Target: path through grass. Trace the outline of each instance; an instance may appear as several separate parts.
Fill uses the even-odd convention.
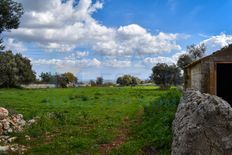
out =
[[[27,120],[37,116],[40,118],[37,124],[17,135],[17,142],[29,147],[28,154],[103,154],[105,153],[112,154],[125,153],[124,147],[130,155],[135,152],[139,154],[143,147],[140,141],[138,146],[130,140],[136,141],[133,137],[132,130],[138,128],[144,122],[143,117],[143,109],[166,92],[153,87],[134,87],[132,88],[84,88],[62,89],[48,89],[30,90],[8,89],[0,89],[0,105],[9,109],[11,113],[22,113]],[[25,135],[29,135],[31,140],[26,140]]]

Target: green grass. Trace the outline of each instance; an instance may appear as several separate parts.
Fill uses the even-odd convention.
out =
[[[99,88],[93,88],[51,89],[23,90],[25,89],[0,89],[0,105],[8,109],[12,113],[19,113],[23,114],[26,120],[39,116],[39,121],[34,125],[23,132],[15,135],[18,137],[17,143],[25,145],[29,147],[28,154],[99,154],[100,148],[103,144],[112,143],[122,128],[128,128],[128,133],[125,142],[120,146],[111,150],[108,154],[142,154],[154,148],[159,154],[170,153],[171,129],[171,124],[176,108],[176,101],[172,103],[168,100],[161,104],[162,96],[167,96],[167,91],[162,91],[154,87],[117,87],[109,88],[105,87]],[[24,136],[29,135],[32,139],[28,142]],[[172,99],[176,97],[168,94]],[[129,120],[125,123],[125,118]],[[176,94],[176,91],[171,92]]]

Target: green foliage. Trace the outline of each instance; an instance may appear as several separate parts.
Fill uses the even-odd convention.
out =
[[[177,66],[181,68],[183,71],[185,67],[191,63],[192,63],[193,60],[192,59],[188,54],[184,54],[180,56],[177,62]]]
[[[63,74],[57,74],[57,73],[53,75],[53,74],[47,72],[45,73],[42,72],[40,76],[41,80],[42,83],[51,84],[55,84],[59,87],[65,88],[69,86],[70,87],[74,87],[78,80],[77,77],[75,77],[72,73],[68,72]]]
[[[193,44],[189,46],[187,46],[187,52],[188,52],[190,56],[194,61],[199,59],[203,57],[205,55],[206,47],[204,43],[203,44],[197,45]]]
[[[96,81],[96,85],[99,86],[103,85],[103,77],[97,77]]]
[[[23,13],[23,8],[21,4],[16,2],[12,0],[1,0],[0,3],[0,34],[0,36],[2,32],[5,31],[12,29],[14,29],[18,28],[20,21],[20,19]],[[0,39],[0,50],[3,50],[4,48],[4,46],[2,44],[2,39]]]
[[[162,89],[168,89],[173,85],[178,85],[182,83],[182,78],[180,70],[176,65],[168,65],[164,63],[158,63],[157,65],[152,68],[152,74],[150,78]]]
[[[184,54],[180,56],[177,62],[177,66],[181,68],[183,71],[185,67],[194,61],[195,61],[201,58],[205,55],[206,49],[206,47],[204,43],[203,44],[197,45],[194,44],[187,46],[187,54]]]
[[[118,77],[117,81],[115,82],[121,86],[131,86],[129,85],[133,86],[137,85],[141,83],[141,80],[139,78],[129,75],[123,75],[122,77]]]
[[[29,59],[25,57],[24,58],[21,54],[17,54],[15,56],[11,51],[7,51],[5,52],[0,52],[0,87],[16,87],[20,85],[21,84],[27,84],[31,82],[35,81],[35,74],[32,70],[32,66]]]

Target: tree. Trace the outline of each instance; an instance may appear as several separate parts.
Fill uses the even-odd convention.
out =
[[[142,81],[138,78],[133,76],[131,77],[132,81],[131,79],[131,85],[135,86],[136,85],[140,84],[141,82]]]
[[[206,48],[205,44],[203,44],[197,45],[193,44],[189,46],[187,46],[187,54],[184,54],[180,56],[177,62],[177,66],[181,68],[183,70],[184,70],[184,66],[185,67],[194,61],[195,61],[201,58],[205,55]]]
[[[205,54],[206,48],[205,44],[203,44],[197,45],[193,44],[189,46],[187,46],[187,52],[188,52],[190,56],[194,61],[199,59],[203,57]]]
[[[101,77],[97,77],[96,81],[96,85],[100,86],[103,85],[103,78]]]
[[[89,82],[91,86],[96,86],[96,82],[94,80],[90,80],[90,82]]]
[[[77,77],[75,77],[73,73],[67,72],[68,73],[64,73],[64,75],[68,80],[69,83],[76,84],[78,81]]]
[[[27,84],[32,82],[35,81],[35,73],[32,69],[32,66],[29,59],[25,57],[24,57],[20,54],[13,55],[12,51],[7,51],[5,52],[0,52],[0,87],[16,87],[20,85],[21,84]]]
[[[58,75],[57,73],[56,77],[57,79],[57,85],[58,87],[67,88],[67,84],[69,83],[68,78],[63,74]]]
[[[122,77],[118,77],[116,81],[117,84],[122,85],[123,83],[123,78]]]
[[[13,1],[14,0],[1,0],[0,3],[0,36],[3,31],[7,31],[11,29],[17,29],[20,23],[20,19],[23,13],[23,8],[21,4]],[[3,50],[4,48],[4,46],[2,44],[3,41],[1,37],[0,42],[0,50]]]
[[[141,83],[141,80],[139,78],[129,75],[123,75],[122,77],[118,77],[116,81],[116,83],[122,86],[131,86],[129,85],[133,86],[137,85]]]
[[[26,84],[28,84],[35,81],[35,73],[32,69],[32,66],[30,60],[28,58],[24,57],[20,54],[19,53],[15,55],[15,62],[17,65],[18,75],[17,73],[19,83]]]
[[[44,73],[43,71],[40,76],[41,80],[42,83],[49,84],[57,84],[57,78],[56,74],[54,75],[53,75],[49,72]]]
[[[175,66],[177,65],[170,65],[170,66],[164,63],[158,63],[157,65],[152,68],[152,75],[150,77],[155,83],[156,84],[162,89],[168,89],[172,86],[170,85],[175,85],[179,84],[180,78],[181,80],[181,75],[180,70]]]
[[[69,86],[70,87],[74,87],[78,80],[77,77],[75,77],[72,73],[68,72],[63,74],[57,74],[57,73],[53,75],[52,74],[47,72],[45,73],[42,72],[40,76],[41,78],[41,82],[44,83],[51,84],[55,84],[59,87],[65,88]]]
[[[192,63],[193,60],[192,59],[188,54],[184,54],[180,56],[177,62],[177,66],[181,68],[183,71],[185,66],[186,67],[188,64]]]

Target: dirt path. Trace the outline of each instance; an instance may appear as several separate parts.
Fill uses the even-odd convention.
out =
[[[100,149],[99,153],[103,155],[108,153],[112,151],[113,149],[117,149],[118,148],[123,144],[125,143],[128,138],[128,134],[129,132],[130,126],[132,123],[137,125],[140,124],[141,120],[141,115],[143,114],[143,110],[140,110],[136,115],[136,119],[132,120],[129,120],[128,117],[125,117],[122,122],[122,127],[118,129],[118,135],[113,139],[111,143],[106,144],[102,144],[100,145]]]

